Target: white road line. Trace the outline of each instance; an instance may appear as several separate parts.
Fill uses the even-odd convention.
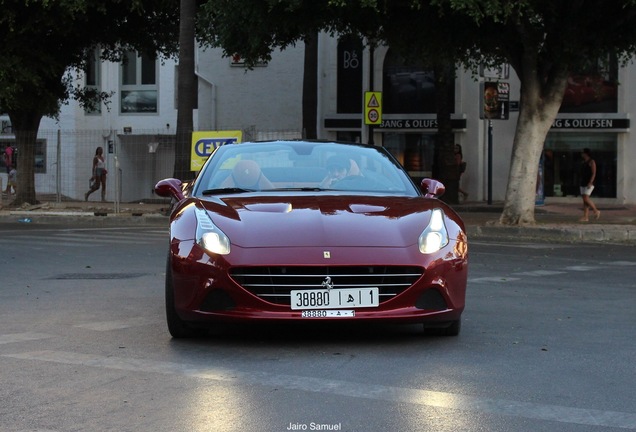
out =
[[[129,235],[124,237],[119,237],[110,235],[98,236],[94,236],[72,235],[68,234],[66,235],[59,235],[46,237],[31,235],[23,235],[16,237],[0,239],[0,244],[18,241],[25,244],[30,243],[42,244],[45,242],[53,242],[56,246],[60,245],[69,246],[93,246],[96,244],[129,244],[133,243],[140,244],[148,244],[155,243],[163,239],[158,236],[137,236],[133,237]]]
[[[147,325],[156,323],[156,320],[152,320],[148,318],[139,317],[137,318],[132,318],[123,320],[119,320],[98,322],[92,322],[84,324],[75,325],[74,327],[92,330],[97,331],[109,331],[129,328],[139,326]]]
[[[23,342],[30,341],[46,339],[51,338],[56,336],[48,334],[42,333],[32,333],[28,332],[24,333],[8,334],[0,335],[0,345],[3,344]]]
[[[519,243],[501,243],[480,241],[476,241],[472,240],[474,241],[470,241],[470,245],[488,246],[501,247],[516,248],[527,249],[535,249],[539,250],[546,249],[552,249],[571,248],[571,245],[557,244],[533,244],[525,243],[527,244]]]
[[[492,277],[470,278],[469,277],[468,282],[473,283],[505,283],[519,280],[519,278],[516,278],[504,276],[492,276]]]
[[[512,273],[516,276],[528,276],[537,277],[546,276],[550,276],[567,273],[568,272],[560,271],[540,270],[536,270],[534,271],[520,272]]]
[[[569,266],[564,268],[565,270],[572,271],[589,271],[594,270],[601,269],[604,267],[596,266],[587,266],[581,265],[579,266]]]
[[[476,412],[564,423],[628,429],[636,431],[636,413],[609,411],[500,399],[485,398],[454,393],[432,391],[420,389],[387,386],[347,381],[292,375],[257,372],[245,372],[237,370],[205,367],[198,365],[129,358],[119,358],[60,351],[46,350],[12,354],[2,354],[2,357],[109,369],[143,373],[154,373],[186,376],[199,379],[243,383],[254,385],[269,386],[291,390],[329,394],[362,399],[368,399],[435,407],[471,412]]]

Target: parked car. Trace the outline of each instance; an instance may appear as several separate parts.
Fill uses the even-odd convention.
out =
[[[167,260],[165,291],[167,322],[170,334],[176,338],[193,337],[219,322],[370,321],[392,323],[423,323],[426,332],[444,335],[459,335],[467,282],[468,249],[464,223],[456,212],[438,198],[445,190],[441,182],[424,178],[419,189],[389,152],[380,147],[332,142],[294,141],[271,141],[223,145],[213,152],[194,181],[185,187],[179,179],[166,179],[157,183],[155,190],[160,197],[173,197],[176,203],[170,217],[170,242]]]

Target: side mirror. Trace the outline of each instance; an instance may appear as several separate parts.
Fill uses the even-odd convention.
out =
[[[421,182],[420,186],[423,193],[426,198],[438,198],[442,196],[445,192],[445,186],[440,182],[436,180],[429,178],[424,178]]]
[[[184,200],[183,185],[181,180],[173,178],[169,178],[160,181],[156,184],[154,189],[156,194],[162,197],[172,197],[179,201]]]

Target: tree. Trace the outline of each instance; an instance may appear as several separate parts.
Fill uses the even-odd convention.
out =
[[[569,75],[583,67],[592,59],[603,59],[612,51],[623,61],[630,59],[636,51],[636,10],[634,0],[614,1],[610,2],[599,0],[580,0],[565,2],[533,0],[502,2],[498,0],[434,0],[436,4],[445,5],[471,18],[477,27],[472,29],[479,54],[491,59],[498,59],[508,62],[518,75],[521,83],[520,110],[513,143],[511,164],[503,213],[500,218],[501,224],[521,225],[534,223],[535,191],[539,162],[546,136],[559,111]]]
[[[302,123],[303,137],[307,139],[317,139],[317,120],[318,116],[317,112],[318,70],[318,34],[313,34],[305,41],[304,62],[304,67],[302,109],[303,114],[302,119]]]
[[[103,60],[119,61],[125,51],[134,50],[154,55],[161,54],[170,55],[176,53],[178,24],[178,0],[104,0],[97,2],[86,0],[30,1],[17,0],[1,0],[0,38],[3,42],[3,60],[0,64],[0,110],[9,114],[19,151],[19,169],[17,196],[13,204],[36,203],[34,166],[37,132],[43,116],[58,116],[61,105],[72,99],[77,99],[83,106],[90,107],[106,99],[109,95],[74,86],[73,72],[82,73],[90,52],[100,47]]]
[[[179,52],[178,80],[177,117],[174,178],[189,179],[192,175],[190,167],[190,154],[191,136],[193,129],[193,112],[197,98],[197,90],[195,72],[195,38],[196,34],[195,21],[197,6],[197,0],[180,0]]]

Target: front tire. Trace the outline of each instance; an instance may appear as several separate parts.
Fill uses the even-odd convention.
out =
[[[166,315],[168,330],[172,337],[177,339],[190,338],[201,336],[204,332],[200,329],[194,328],[178,316],[175,306],[174,293],[174,289],[170,259],[168,257],[165,280],[165,297]]]

